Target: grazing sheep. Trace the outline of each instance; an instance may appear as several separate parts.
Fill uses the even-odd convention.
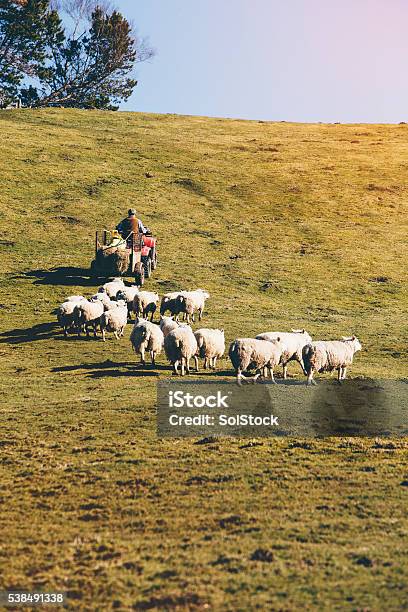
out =
[[[74,327],[74,312],[77,305],[83,301],[86,301],[83,296],[71,296],[66,299],[66,301],[59,306],[56,312],[58,322],[63,329],[64,336],[67,337],[70,329]]]
[[[316,384],[313,378],[314,372],[330,372],[334,370],[338,370],[338,379],[339,383],[346,378],[346,368],[353,363],[354,354],[362,349],[362,345],[354,334],[352,337],[344,337],[340,340],[336,341],[317,341],[307,345],[303,349],[303,359],[305,366],[305,372],[307,376],[307,385]]]
[[[209,293],[201,289],[198,289],[193,291],[184,292],[178,296],[177,301],[179,305],[179,312],[182,312],[186,314],[186,318],[188,325],[190,322],[190,317],[194,323],[194,314],[197,309],[198,313],[199,319],[201,321],[206,299],[207,300],[210,296]]]
[[[304,330],[298,330],[292,329],[292,332],[267,332],[257,335],[255,339],[268,340],[266,341],[276,340],[278,337],[285,346],[285,350],[282,355],[281,362],[283,366],[283,378],[287,379],[287,365],[289,361],[296,360],[302,368],[304,374],[306,374],[303,361],[302,354],[303,347],[312,342],[311,336]]]
[[[176,317],[176,321],[178,321],[178,316],[180,313],[180,305],[179,296],[183,296],[185,292],[170,292],[163,295],[161,302],[160,309],[160,314],[163,315],[169,310],[170,314]]]
[[[100,318],[100,328],[102,333],[103,341],[106,341],[106,331],[113,332],[116,339],[118,339],[123,336],[124,329],[127,323],[127,319],[128,313],[126,301],[120,300],[115,308],[113,307],[103,313]]]
[[[160,319],[159,326],[162,331],[165,338],[171,330],[172,331],[178,327],[179,327],[179,323],[175,321],[172,317],[173,316],[167,317],[169,316],[161,316]]]
[[[209,368],[216,369],[216,359],[222,357],[225,351],[225,337],[224,330],[203,328],[194,332],[197,341],[199,357],[204,358],[204,370],[209,366]]]
[[[164,339],[164,347],[166,355],[173,367],[175,374],[178,374],[178,366],[181,365],[181,376],[184,376],[185,370],[190,374],[190,359],[193,357],[195,361],[196,368],[198,371],[198,363],[197,352],[198,348],[196,339],[190,326],[186,325],[182,325],[168,333],[168,334]]]
[[[125,289],[125,285],[123,281],[120,277],[117,277],[106,283],[98,289],[98,292],[107,294],[109,298],[116,298],[118,291]]]
[[[131,333],[130,338],[133,348],[136,353],[140,353],[142,366],[146,364],[145,359],[145,351],[150,352],[151,361],[154,366],[156,357],[161,351],[163,346],[164,336],[159,326],[144,319],[137,318]]]
[[[267,342],[263,340],[248,338],[238,338],[230,345],[229,352],[229,357],[236,371],[238,384],[241,384],[242,379],[246,380],[248,378],[243,376],[242,372],[254,368],[257,372],[251,381],[255,382],[262,372],[265,376],[269,370],[272,382],[275,383],[274,376],[274,368],[279,364],[282,354],[285,349],[279,338]]]
[[[99,299],[94,301],[86,301],[77,303],[74,312],[74,321],[77,328],[78,337],[80,337],[82,329],[85,329],[87,337],[89,337],[89,331],[88,327],[92,326],[95,338],[97,334],[97,327],[100,323],[100,319],[104,311],[104,305]]]
[[[159,297],[157,293],[146,291],[139,291],[134,297],[133,306],[133,310],[138,318],[140,316],[147,319],[149,312],[151,316],[149,320],[153,321],[153,317],[156,310]]]
[[[133,311],[133,303],[135,295],[139,292],[139,288],[133,284],[132,286],[119,290],[116,295],[116,299],[118,300],[122,299],[126,301],[128,310],[129,319],[131,319],[131,315]]]

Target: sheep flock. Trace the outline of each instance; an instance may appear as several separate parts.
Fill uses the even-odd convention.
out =
[[[123,337],[125,328],[129,322],[133,323],[130,339],[133,350],[140,355],[141,365],[146,366],[146,354],[154,366],[156,358],[163,350],[173,369],[174,374],[189,374],[192,359],[195,371],[199,372],[199,359],[203,360],[204,369],[216,369],[217,360],[224,356],[226,347],[224,330],[201,327],[193,332],[191,324],[202,320],[206,302],[211,296],[204,289],[166,293],[160,298],[156,292],[142,290],[136,286],[126,286],[121,278],[114,278],[100,287],[96,293],[88,298],[80,295],[68,296],[55,312],[65,337],[73,333],[90,337],[90,330],[97,339],[99,331],[104,342],[108,333],[112,333],[117,341]],[[339,383],[345,379],[347,368],[352,365],[354,354],[363,348],[355,335],[328,341],[314,341],[305,329],[293,329],[289,331],[279,331],[273,330],[260,333],[253,338],[237,338],[230,344],[228,353],[239,385],[246,381],[254,383],[260,378],[270,379],[275,384],[274,372],[278,365],[283,367],[283,379],[287,379],[287,366],[290,361],[298,362],[308,385],[315,384],[314,374],[337,371],[337,379]],[[160,301],[160,320],[153,321]]]

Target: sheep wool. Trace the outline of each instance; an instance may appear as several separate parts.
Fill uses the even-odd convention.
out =
[[[125,327],[127,323],[127,318],[128,314],[127,305],[123,300],[117,306],[106,311],[100,316],[100,324],[103,340],[104,342],[106,339],[106,331],[113,332],[116,339],[123,337]]]
[[[323,373],[337,370],[338,374],[338,381],[340,382],[346,378],[346,373],[347,367],[353,363],[354,354],[362,349],[362,345],[355,335],[350,337],[344,337],[340,340],[330,341],[317,341],[307,345],[303,349],[303,357],[307,379],[307,385],[316,384],[313,378],[315,372]]]
[[[135,323],[130,336],[130,341],[135,352],[140,354],[141,358],[141,363],[145,365],[145,353],[147,350],[150,354],[152,364],[154,365],[156,356],[160,353],[163,347],[164,338],[163,333],[158,325],[144,319],[138,318]]]
[[[145,319],[150,313],[150,320],[153,321],[153,317],[156,310],[159,297],[157,293],[146,291],[139,291],[134,297],[133,306],[133,310],[137,317],[141,316]]]
[[[303,329],[298,330],[292,329],[292,332],[280,332],[274,331],[262,333],[256,336],[256,339],[271,341],[279,338],[284,345],[285,349],[282,354],[281,363],[283,367],[283,378],[287,379],[287,366],[288,362],[293,360],[298,362],[302,368],[303,372],[306,373],[304,366],[302,352],[304,346],[312,342],[311,336]]]
[[[250,338],[240,338],[231,343],[229,350],[229,356],[237,375],[237,380],[238,384],[247,379],[243,374],[244,370],[255,369],[257,373],[252,379],[254,383],[261,374],[265,375],[269,369],[271,381],[275,383],[274,376],[274,368],[279,364],[284,347],[279,339],[268,341]]]
[[[216,364],[217,358],[221,358],[224,354],[225,350],[225,337],[224,330],[203,328],[194,332],[197,341],[198,351],[198,356],[204,359],[204,370],[208,367],[214,369],[216,368]]]
[[[198,369],[198,360],[197,356],[198,344],[190,326],[186,325],[182,325],[168,333],[168,334],[164,339],[164,347],[167,358],[169,360],[173,367],[175,374],[178,374],[178,366],[180,365],[181,371],[181,375],[184,376],[185,372],[190,373],[190,361],[192,357],[194,358],[196,369]]]

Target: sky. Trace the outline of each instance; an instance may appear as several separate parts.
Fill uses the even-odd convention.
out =
[[[114,0],[118,9],[133,22],[140,36],[148,36],[157,53],[153,60],[137,65],[138,84],[133,95],[121,108],[125,110],[282,121],[317,122],[349,122],[397,123],[408,120],[408,0]]]

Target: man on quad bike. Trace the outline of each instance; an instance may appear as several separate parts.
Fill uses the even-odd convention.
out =
[[[135,235],[141,233],[145,235],[150,234],[150,230],[144,226],[141,220],[136,217],[136,209],[129,209],[128,216],[119,223],[116,227],[121,236],[126,239],[133,230]]]

